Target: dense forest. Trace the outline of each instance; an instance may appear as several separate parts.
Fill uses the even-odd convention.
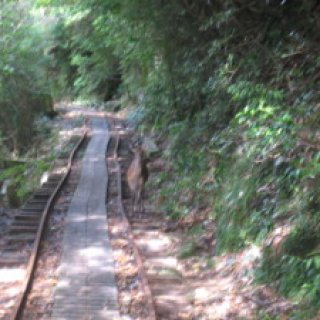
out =
[[[89,101],[91,105],[108,109],[131,108],[129,120],[138,125],[138,130],[154,135],[162,148],[163,156],[170,164],[168,170],[158,174],[157,182],[160,192],[154,199],[162,209],[170,213],[171,220],[208,211],[208,218],[216,222],[216,254],[240,250],[255,243],[262,251],[262,258],[255,271],[256,281],[270,284],[281,294],[293,300],[299,307],[291,319],[310,319],[316,315],[320,306],[320,185],[320,130],[320,0],[178,0],[174,1],[156,0],[58,0],[18,1],[0,0],[0,165],[4,166],[5,161],[27,157],[38,136],[44,133],[35,124],[41,115],[54,116],[52,100],[77,99]]]

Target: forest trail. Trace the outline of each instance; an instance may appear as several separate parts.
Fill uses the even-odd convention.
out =
[[[114,277],[113,262],[111,250],[107,235],[107,224],[105,203],[107,180],[107,173],[105,161],[105,155],[109,137],[106,120],[90,114],[92,130],[91,138],[83,159],[81,178],[68,211],[64,235],[62,260],[59,269],[59,279],[55,292],[52,319],[116,319],[119,315],[117,308],[117,290]]]

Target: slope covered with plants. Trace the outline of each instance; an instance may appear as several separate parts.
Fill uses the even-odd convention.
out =
[[[48,46],[48,53],[53,62],[48,70],[55,96],[71,96],[102,101],[121,98],[122,106],[135,105],[131,118],[151,130],[166,147],[162,156],[171,162],[170,171],[158,174],[158,185],[163,187],[157,201],[170,213],[172,220],[206,211],[216,222],[216,252],[237,251],[255,243],[264,253],[256,273],[257,280],[268,283],[280,292],[302,305],[313,306],[305,316],[307,320],[316,314],[320,299],[320,235],[319,168],[320,146],[319,142],[320,22],[320,3],[315,0],[254,0],[200,1],[188,0],[166,1],[134,0],[84,0],[78,1],[40,0],[36,3],[50,16],[55,17]]]
[[[53,102],[50,92],[50,86],[47,76],[47,72],[50,60],[46,53],[47,43],[45,35],[46,23],[44,18],[40,13],[35,11],[35,2],[27,0],[23,1],[0,1],[0,8],[0,210],[2,214],[3,201],[7,205],[16,206],[28,195],[30,191],[36,187],[39,176],[49,166],[46,162],[47,155],[40,154],[46,141],[50,143],[50,133],[45,124],[40,118],[45,115],[53,116]]]
[[[0,118],[0,128],[1,152],[7,154],[12,152],[17,155],[26,152],[32,141],[33,132],[33,123],[36,115],[46,111],[50,112],[52,107],[52,103],[48,95],[49,91],[46,79],[46,67],[48,61],[43,53],[46,45],[40,28],[40,24],[36,24],[35,17],[31,14],[33,6],[30,1],[12,2],[14,1],[2,1],[0,9]]]

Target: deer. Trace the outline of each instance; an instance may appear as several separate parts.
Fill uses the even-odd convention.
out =
[[[147,157],[141,141],[139,141],[135,146],[131,145],[130,148],[134,155],[131,163],[128,169],[127,174],[127,180],[129,188],[132,194],[132,213],[137,212],[137,207],[140,212],[143,212],[145,210],[143,201],[144,187],[148,179],[149,173],[147,165],[149,161]]]

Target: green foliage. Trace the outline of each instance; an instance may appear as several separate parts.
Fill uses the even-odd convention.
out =
[[[257,278],[261,281],[272,281],[279,291],[284,294],[299,301],[309,301],[315,306],[319,307],[320,285],[320,278],[319,274],[320,268],[320,257],[305,259],[288,255],[284,255],[275,259],[270,252],[266,251],[260,268],[257,272]]]
[[[188,242],[186,243],[185,243],[181,250],[181,252],[179,254],[179,258],[184,259],[194,256],[196,252],[196,244],[193,242]]]
[[[169,213],[172,218],[176,219],[189,214],[194,210],[201,207],[205,207],[211,201],[210,196],[215,185],[213,178],[214,173],[210,168],[211,161],[207,158],[209,150],[205,146],[199,148],[201,133],[196,132],[187,121],[177,123],[170,125],[168,130],[171,142],[167,152],[167,156],[174,158],[173,168],[173,172],[161,174],[159,183],[164,185],[159,194],[159,198],[161,198],[161,206]],[[196,148],[197,152],[193,152]]]
[[[284,157],[294,145],[296,128],[291,114],[288,108],[283,105],[284,99],[282,91],[268,89],[264,86],[246,81],[240,81],[229,86],[228,91],[231,95],[231,99],[239,105],[239,110],[234,117],[229,127],[223,131],[212,140],[214,148],[221,154],[218,172],[216,176],[218,184],[214,207],[214,213],[218,222],[218,250],[232,249],[238,249],[253,241],[261,241],[272,229],[279,214],[280,207],[287,201],[291,201],[292,191],[285,187],[292,185],[294,178],[291,171],[295,172],[292,163],[285,163],[281,169],[276,163],[280,156]],[[279,202],[281,195],[283,202]]]
[[[311,319],[316,313],[315,309],[320,307],[318,303],[320,294],[319,269],[320,265],[319,250],[320,242],[319,231],[320,225],[318,199],[318,183],[309,186],[310,180],[306,183],[305,177],[308,176],[307,170],[299,170],[300,179],[294,183],[296,190],[286,202],[282,199],[279,205],[280,218],[281,212],[292,212],[290,219],[287,223],[292,225],[290,234],[285,239],[282,246],[282,252],[276,256],[269,247],[264,250],[264,256],[260,267],[257,271],[258,281],[272,282],[280,292],[298,301],[310,305],[314,308],[308,311],[308,313],[301,317],[297,315],[296,319]]]
[[[39,183],[39,178],[43,172],[49,169],[49,164],[48,159],[40,159],[29,163],[19,164],[13,165],[8,168],[1,171],[0,176],[0,181],[9,180],[8,195],[8,205],[16,207],[20,206],[33,191],[38,187]]]
[[[29,147],[27,152],[23,154],[23,159],[12,160],[7,156],[0,160],[0,182],[6,181],[8,188],[4,198],[5,205],[9,207],[20,207],[27,197],[39,187],[41,177],[43,173],[49,170],[54,160],[59,156],[60,150],[52,149],[52,145],[57,144],[58,133],[49,126],[49,118],[44,116],[36,119],[34,126],[34,137],[33,144]],[[9,152],[1,154],[6,156]],[[61,149],[64,151],[65,148]]]
[[[53,63],[51,69],[51,74],[54,80],[54,94],[58,97],[78,96],[82,98],[97,98],[102,101],[106,101],[116,94],[121,80],[121,75],[119,67],[119,59],[113,52],[113,48],[110,48],[108,35],[108,31],[112,23],[112,18],[109,23],[105,23],[108,13],[104,11],[100,11],[98,2],[94,7],[91,3],[78,3],[78,7],[74,7],[72,4],[67,2],[62,4],[57,1],[57,7],[51,9],[52,14],[58,16],[57,22],[52,29],[52,35],[51,48],[49,52],[53,59]],[[44,3],[38,4],[47,6],[54,1]]]
[[[266,312],[263,310],[259,310],[257,315],[259,320],[281,320],[281,316],[274,316],[270,315]]]
[[[319,233],[320,223],[319,219],[315,218],[305,218],[301,219],[298,220],[299,224],[295,227],[286,240],[284,244],[284,251],[289,254],[293,256],[306,257],[320,242],[320,238]]]
[[[4,139],[4,143],[9,150],[18,153],[25,150],[30,144],[33,134],[33,122],[37,113],[48,111],[47,103],[42,100],[39,96],[47,89],[44,87],[45,79],[45,70],[46,60],[43,54],[43,41],[33,22],[33,17],[28,12],[32,10],[32,6],[29,1],[14,2],[10,2],[1,3],[0,20],[0,125],[0,131]]]
[[[251,144],[255,144],[254,140],[259,142],[261,149],[256,151],[260,152],[261,157],[268,154],[275,144],[280,142],[284,150],[287,151],[291,149],[293,139],[288,139],[289,134],[293,135],[294,125],[293,117],[287,107],[283,105],[284,100],[283,93],[278,90],[271,90],[259,84],[253,84],[249,82],[241,82],[230,85],[228,90],[233,100],[238,103],[241,103],[241,111],[236,114],[233,123],[234,126],[241,127],[245,130],[244,139],[249,140]]]

